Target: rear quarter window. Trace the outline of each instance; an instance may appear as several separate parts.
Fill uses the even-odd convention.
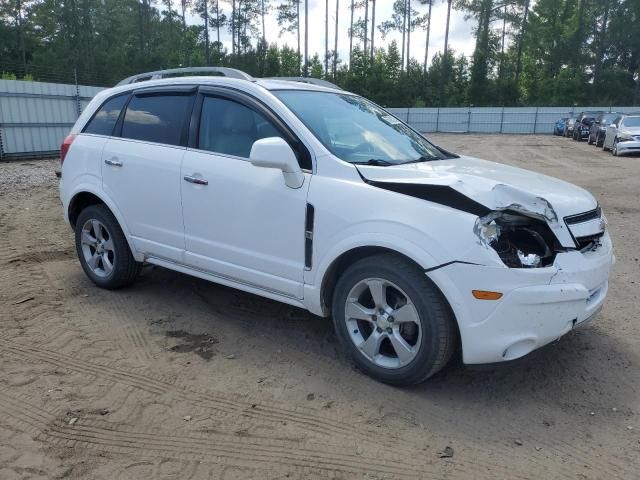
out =
[[[162,95],[134,96],[128,104],[123,123],[121,137],[126,138],[180,146],[183,142],[183,131],[193,96],[188,95],[168,94]]]
[[[114,97],[105,102],[98,110],[86,126],[83,133],[103,135],[111,136],[121,111],[129,95],[125,94]]]

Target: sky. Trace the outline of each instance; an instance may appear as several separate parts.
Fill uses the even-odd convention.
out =
[[[464,13],[452,9],[450,26],[449,45],[457,54],[472,55],[475,44],[472,31],[473,22],[464,20]],[[309,58],[316,52],[323,58],[325,38],[325,0],[309,0]],[[446,0],[433,0],[429,55],[429,62],[435,53],[443,51],[446,21],[447,5]],[[348,60],[349,48],[350,0],[339,0],[339,26],[338,47],[339,57],[344,61]],[[273,7],[266,19],[266,35],[268,43],[286,44],[295,49],[297,42],[296,33],[280,35],[275,13],[275,7],[281,0],[272,0]],[[411,56],[421,63],[424,61],[426,32],[421,30],[414,30],[411,36]],[[393,0],[376,0],[376,25],[391,18]],[[336,0],[329,0],[329,49],[333,51]],[[400,32],[391,32],[384,40],[376,26],[375,47],[385,46],[394,39],[401,45],[402,38]],[[301,8],[301,46],[304,55],[304,7],[302,3]],[[226,30],[222,36],[222,41],[229,50],[231,50],[230,35]],[[422,13],[426,13],[429,6],[421,5],[415,0],[412,7]],[[356,12],[355,21],[359,15],[364,18],[364,7]],[[191,20],[194,24],[201,21],[198,17],[192,15]],[[230,10],[226,3],[221,1],[221,9]],[[371,5],[369,15],[371,17]]]

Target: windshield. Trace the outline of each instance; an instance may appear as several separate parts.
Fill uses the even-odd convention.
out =
[[[609,124],[617,118],[618,114],[607,114],[601,116],[600,123],[603,125],[607,125]]]
[[[272,92],[302,121],[328,150],[340,159],[352,163],[377,165],[381,166],[451,158],[406,125],[368,100],[354,95],[328,92],[293,90],[278,90]]]
[[[627,127],[640,127],[640,116],[638,117],[626,117],[624,120],[624,126]]]

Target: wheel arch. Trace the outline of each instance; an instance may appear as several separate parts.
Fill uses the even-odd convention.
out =
[[[350,265],[360,260],[374,255],[385,254],[390,254],[403,259],[414,265],[417,270],[424,271],[425,269],[419,261],[402,252],[386,246],[372,245],[363,245],[351,248],[343,252],[335,258],[325,270],[320,285],[320,300],[322,309],[325,314],[329,313],[335,287],[340,276]],[[425,276],[434,286],[440,293],[448,305],[449,303],[441,289],[425,273]]]
[[[121,215],[114,203],[112,202],[101,193],[96,191],[92,188],[79,188],[71,197],[67,209],[68,220],[71,226],[75,229],[77,218],[84,209],[92,205],[104,205],[112,213],[123,232],[132,253],[136,261],[144,261],[144,256],[137,252],[130,237],[128,228]]]
[[[81,191],[73,196],[69,203],[68,210],[68,216],[69,222],[73,228],[75,228],[78,217],[82,211],[89,206],[93,205],[102,204],[106,205],[106,203],[99,197],[93,193],[86,191]]]
[[[320,300],[323,313],[329,317],[331,310],[331,305],[336,285],[341,274],[352,264],[364,258],[376,255],[385,254],[391,254],[406,261],[415,266],[415,268],[421,271],[425,270],[423,266],[416,260],[405,254],[392,248],[381,246],[368,245],[355,247],[348,250],[336,257],[326,270],[323,276],[320,288]],[[455,310],[440,287],[430,276],[425,273],[424,275],[428,282],[431,283],[435,290],[441,297],[454,320],[454,325],[456,338],[459,350],[462,346],[460,328]]]

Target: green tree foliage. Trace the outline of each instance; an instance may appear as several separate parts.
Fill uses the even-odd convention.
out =
[[[348,60],[331,62],[327,72],[319,52],[310,52],[309,75],[337,82],[341,87],[364,95],[385,106],[538,105],[619,105],[640,103],[640,0],[393,0],[391,18],[373,18],[373,2],[342,0],[345,15],[340,25],[348,24],[354,39]],[[300,45],[277,45],[278,33],[263,28],[265,15],[276,20],[282,32],[291,33],[297,41],[304,26],[304,8],[311,0],[105,0],[0,0],[0,70],[4,78],[73,82],[76,76],[80,84],[113,85],[126,76],[145,71],[183,66],[219,65],[240,68],[255,76],[300,76],[302,62]],[[462,13],[472,23],[476,49],[468,58],[434,44],[428,47],[436,54],[429,63],[414,57],[415,45],[428,45],[429,6],[443,2]],[[405,41],[364,42],[372,38],[371,31],[392,32]],[[314,0],[316,5],[326,9],[326,1]],[[353,26],[349,18],[354,9]]]

